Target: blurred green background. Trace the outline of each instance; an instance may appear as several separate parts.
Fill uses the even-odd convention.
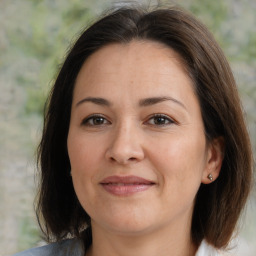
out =
[[[85,26],[92,23],[103,10],[114,5],[120,5],[119,1],[114,2],[103,0],[0,0],[0,256],[6,255],[35,246],[42,244],[33,209],[33,201],[36,194],[35,161],[34,153],[41,134],[43,105],[50,87],[63,60],[69,47],[74,41]],[[254,150],[256,153],[256,0],[181,0],[179,1],[160,1],[164,3],[175,3],[188,9],[204,22],[212,32],[223,49],[230,62],[239,87],[239,91],[242,99]],[[245,214],[242,219],[242,227],[241,234],[238,238],[238,246],[231,255],[256,256],[256,196],[253,192]],[[158,1],[141,1],[136,2],[154,4]]]

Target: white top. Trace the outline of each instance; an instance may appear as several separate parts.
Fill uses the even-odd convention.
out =
[[[195,256],[218,256],[222,255],[218,252],[218,250],[209,245],[205,240],[203,240]]]
[[[36,248],[34,248],[12,255],[15,256],[84,256],[85,252],[83,247],[83,243],[80,240],[76,239],[71,239],[56,243],[51,243],[51,244]],[[217,250],[208,244],[207,243],[206,241],[202,241],[202,242],[195,256],[221,256]]]

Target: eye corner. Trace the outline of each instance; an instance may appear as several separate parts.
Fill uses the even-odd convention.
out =
[[[90,127],[95,128],[93,127],[97,128],[111,124],[111,123],[104,115],[100,114],[92,114],[82,119],[81,124],[81,126]]]
[[[177,124],[177,123],[173,118],[168,115],[160,113],[156,113],[148,117],[144,123],[148,124],[152,126],[161,127],[165,127],[170,125]]]

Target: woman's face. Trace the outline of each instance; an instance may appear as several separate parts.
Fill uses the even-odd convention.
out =
[[[75,85],[67,145],[71,164],[73,183],[78,198],[82,206],[92,219],[92,226],[121,234],[128,234],[141,233],[168,227],[190,227],[190,223],[194,204],[194,199],[201,182],[207,183],[207,178],[212,150],[207,147],[202,119],[198,100],[194,93],[192,83],[185,71],[184,66],[175,52],[159,43],[147,41],[134,41],[128,44],[114,44],[103,47],[87,59],[79,73]]]

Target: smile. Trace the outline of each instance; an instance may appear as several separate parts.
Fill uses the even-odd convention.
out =
[[[123,176],[125,177],[119,176],[110,176],[101,181],[100,184],[106,191],[114,195],[121,196],[127,196],[140,192],[147,190],[153,186],[155,185],[155,183],[149,180],[147,180],[143,178],[135,176]]]

